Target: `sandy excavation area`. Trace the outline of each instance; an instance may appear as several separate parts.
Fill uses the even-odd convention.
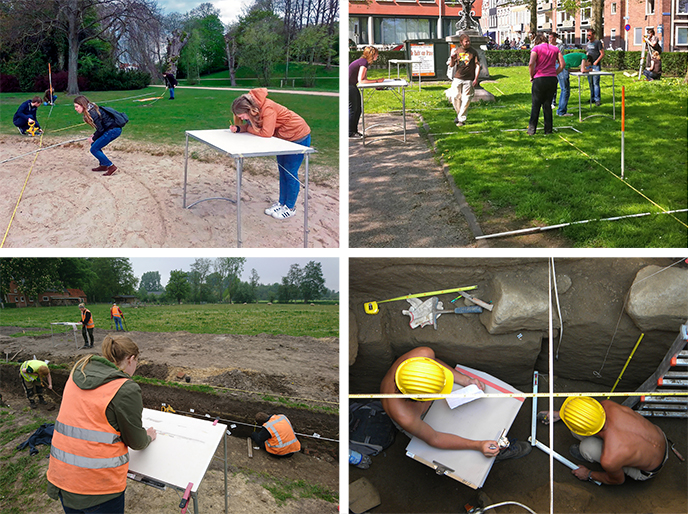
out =
[[[235,247],[237,243],[237,213],[235,203],[219,200],[203,202],[190,209],[183,209],[184,148],[136,144],[119,138],[106,148],[106,154],[119,168],[111,178],[90,170],[97,165],[86,140],[56,147],[0,164],[0,215],[3,235],[10,226],[4,248],[90,247],[117,248],[206,247]],[[279,180],[275,158],[245,159],[242,181],[241,230],[243,248],[271,247],[294,248],[303,247],[304,193],[302,188],[296,205],[297,215],[287,220],[276,220],[265,215],[263,210],[279,198]],[[309,172],[309,223],[308,248],[337,248],[339,244],[339,211],[338,170],[311,164]],[[190,142],[187,187],[187,205],[204,198],[221,196],[236,199],[236,172],[234,160],[202,144]],[[39,149],[38,140],[13,136],[1,136],[0,141],[0,161]],[[43,148],[66,140],[43,138]],[[303,184],[305,172],[302,165],[299,176]],[[20,194],[21,201],[12,218]]]

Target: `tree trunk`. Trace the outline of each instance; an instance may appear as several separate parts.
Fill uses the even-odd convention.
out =
[[[537,0],[529,0],[530,18],[530,23],[529,32],[534,34],[538,32],[537,27]]]
[[[168,38],[167,57],[168,67],[171,73],[176,76],[177,70],[177,65],[181,51],[188,41],[190,35],[186,32],[174,31],[171,37]]]
[[[603,20],[604,14],[604,0],[592,0],[591,7],[591,25],[595,31],[597,39],[603,40],[604,32]]]
[[[225,38],[226,50],[227,57],[228,61],[229,74],[230,78],[230,83],[232,87],[236,87],[235,64],[236,45],[236,41],[233,37],[231,38]],[[231,48],[230,44],[229,39],[231,39]]]
[[[70,95],[79,95],[78,80],[78,56],[80,44],[78,34],[79,30],[78,11],[78,5],[77,0],[70,0],[69,7],[67,11],[69,31],[68,36],[68,88],[67,93]]]

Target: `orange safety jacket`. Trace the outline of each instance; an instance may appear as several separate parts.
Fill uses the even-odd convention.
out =
[[[271,434],[271,438],[266,441],[265,446],[268,452],[278,455],[283,455],[300,451],[301,446],[287,417],[283,415],[273,415],[268,422],[263,425]]]
[[[86,324],[86,328],[94,328],[94,323],[93,316],[91,313],[91,316],[87,325]],[[83,324],[85,317],[85,313],[88,312],[90,313],[91,312],[87,309],[85,309],[84,312],[81,313],[82,323]]]
[[[123,314],[121,310],[118,306],[113,306],[111,309],[111,318],[114,317],[123,317]]]
[[[71,375],[66,384],[60,410],[55,424],[47,478],[54,485],[60,489],[73,493],[87,495],[102,495],[120,493],[126,489],[129,458],[128,447],[121,439],[121,434],[110,425],[106,416],[107,406],[128,378],[116,379],[91,390],[83,390],[76,385]]]

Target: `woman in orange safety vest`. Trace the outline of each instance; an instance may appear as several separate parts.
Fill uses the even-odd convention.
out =
[[[60,409],[54,428],[48,472],[48,496],[60,500],[66,513],[94,512],[119,514],[124,512],[124,493],[126,488],[129,458],[128,449],[143,450],[156,438],[155,428],[144,429],[142,423],[142,397],[140,388],[131,378],[136,369],[139,353],[137,345],[125,335],[107,335],[102,344],[103,356],[89,355],[79,360],[73,368],[66,384]]]
[[[264,425],[259,432],[252,432],[251,439],[263,449],[274,456],[281,457],[288,457],[300,451],[301,446],[287,417],[281,414],[269,416],[267,413],[260,412],[255,415],[256,423]]]
[[[93,318],[90,311],[86,309],[84,303],[80,303],[79,308],[81,312],[82,335],[84,339],[85,343],[81,349],[93,348],[94,344],[94,337],[93,333],[94,329],[94,323]]]

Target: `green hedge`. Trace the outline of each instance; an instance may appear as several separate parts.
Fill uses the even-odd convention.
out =
[[[485,51],[488,66],[503,66],[526,65],[528,64],[530,57],[530,51],[520,49],[518,50],[489,50]]]

